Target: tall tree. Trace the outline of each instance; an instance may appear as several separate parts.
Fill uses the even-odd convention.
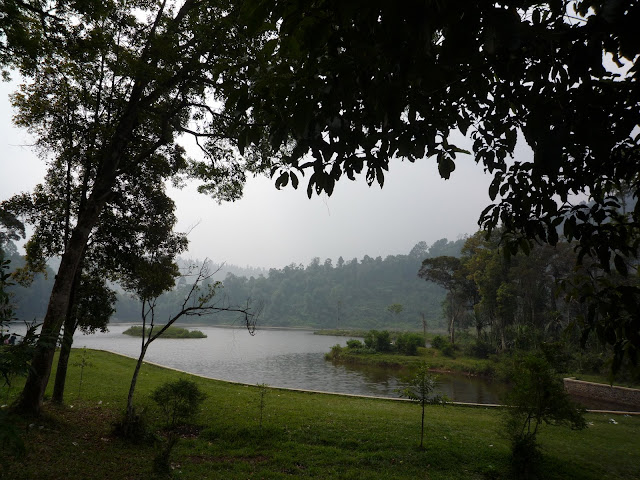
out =
[[[39,140],[41,147],[56,160],[78,158],[78,163],[67,162],[80,184],[88,188],[78,204],[76,221],[69,226],[69,235],[43,323],[41,339],[17,408],[38,413],[48,380],[54,351],[52,345],[68,312],[74,282],[90,238],[110,204],[135,193],[135,188],[151,188],[171,178],[195,177],[203,181],[199,189],[222,201],[238,198],[246,167],[259,159],[245,149],[245,162],[235,155],[226,116],[219,111],[219,82],[230,61],[246,57],[247,45],[238,50],[241,37],[236,26],[233,5],[226,2],[163,2],[141,1],[133,5],[121,0],[96,3],[61,2],[3,2],[0,26],[3,34],[2,59],[11,63],[26,79],[21,91],[14,98],[20,124],[28,128]],[[192,135],[203,152],[202,161],[188,159],[177,141],[181,134]]]
[[[447,310],[449,314],[449,330],[451,343],[455,343],[455,324],[460,315],[461,309],[459,308],[460,298],[459,292],[463,289],[464,279],[460,273],[461,267],[461,262],[459,258],[447,256],[439,256],[441,257],[429,258],[424,260],[418,274],[419,277],[437,284],[444,288],[447,292],[447,300],[449,307]]]

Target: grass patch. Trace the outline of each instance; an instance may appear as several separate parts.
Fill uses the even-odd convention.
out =
[[[420,408],[408,402],[305,393],[272,389],[263,412],[263,426],[260,430],[260,389],[256,386],[245,386],[201,378],[150,365],[143,365],[134,401],[158,439],[162,438],[165,421],[149,395],[161,384],[183,378],[193,380],[208,395],[190,427],[185,427],[172,457],[173,477],[189,479],[306,478],[328,479],[509,479],[509,446],[502,434],[502,411],[498,409],[429,406],[425,411],[425,450],[418,449],[420,426]],[[93,368],[84,370],[82,397],[78,400],[74,394],[80,378],[80,367],[70,366],[68,382],[69,395],[63,408],[47,404],[40,419],[17,419],[28,449],[25,458],[7,458],[8,466],[0,472],[0,479],[128,479],[151,478],[153,459],[160,447],[152,441],[138,446],[125,442],[111,435],[111,426],[123,412],[134,360],[100,351],[90,351]],[[590,428],[580,432],[547,426],[538,435],[545,455],[540,478],[586,480],[637,479],[640,444],[640,418],[617,416],[615,425],[604,415],[588,414]],[[17,384],[9,394],[12,398],[21,389]],[[81,352],[73,349],[70,365]]]
[[[189,330],[185,328],[171,326],[166,329],[159,338],[170,338],[174,339],[187,338],[207,338],[206,334],[199,330]],[[132,326],[121,333],[127,335],[141,337],[143,330],[141,326]],[[161,325],[154,326],[154,331],[157,332],[164,327]],[[147,327],[145,329],[145,335],[149,334],[151,328]]]

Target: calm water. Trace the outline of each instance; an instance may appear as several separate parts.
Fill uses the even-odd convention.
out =
[[[158,339],[151,344],[145,357],[147,361],[212,378],[250,384],[264,383],[273,386],[375,396],[399,397],[395,390],[403,386],[395,370],[378,368],[336,365],[324,360],[324,355],[335,344],[345,345],[348,338],[342,337],[315,335],[311,332],[288,330],[257,330],[253,337],[245,329],[233,329],[206,326],[197,328],[208,336],[204,339]],[[438,390],[454,401],[478,403],[498,403],[500,386],[479,379],[462,376],[440,376]],[[73,347],[109,350],[137,358],[140,351],[140,339],[121,334],[129,325],[116,325],[109,326],[109,332],[91,335],[75,334]]]

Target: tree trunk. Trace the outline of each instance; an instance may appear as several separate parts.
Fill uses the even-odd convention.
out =
[[[36,347],[27,379],[23,390],[15,408],[22,413],[34,415],[39,414],[51,371],[52,364],[58,338],[62,324],[67,315],[71,298],[75,276],[84,255],[84,251],[91,231],[98,219],[100,212],[106,203],[110,189],[110,185],[95,189],[104,193],[100,196],[94,195],[87,203],[87,207],[79,219],[63,256],[57,273],[39,338]]]
[[[455,316],[452,316],[451,318],[450,329],[450,340],[452,345],[455,345]]]
[[[451,295],[450,302],[450,323],[449,327],[450,335],[450,341],[453,346],[455,343],[455,319],[456,315],[455,315],[453,298]]]
[[[63,404],[64,393],[70,352],[73,342],[73,338],[76,328],[76,324],[75,319],[71,317],[67,317],[64,324],[64,330],[63,337],[60,349],[59,358],[55,379],[52,401],[59,404]]]
[[[425,407],[425,406],[426,405],[422,404],[421,424],[421,431],[420,448],[423,448],[424,427]]]
[[[127,407],[126,412],[125,423],[129,423],[134,418],[133,398],[138,377],[145,354],[149,344],[149,342],[142,347],[141,353],[139,357],[133,374],[127,399]],[[143,333],[143,340],[144,338],[144,331]]]
[[[79,287],[83,265],[82,259],[74,277],[74,281],[69,300],[67,315],[64,322],[64,331],[61,345],[52,398],[52,401],[59,404],[63,404],[64,393],[70,352],[73,342],[73,336],[77,328],[77,321],[73,312],[73,305],[76,299],[76,293]],[[84,260],[84,250],[83,252],[83,258]]]

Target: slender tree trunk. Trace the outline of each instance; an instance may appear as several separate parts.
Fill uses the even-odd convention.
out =
[[[75,318],[67,317],[64,324],[64,332],[59,354],[59,358],[56,372],[52,401],[59,404],[63,404],[64,393],[70,353],[73,342],[73,338],[76,328]]]
[[[127,407],[125,417],[125,431],[131,427],[134,417],[133,398],[138,377],[141,366],[148,347],[152,340],[151,335],[154,322],[153,319],[153,308],[150,304],[150,312],[152,315],[151,326],[151,330],[149,333],[149,338],[146,337],[147,314],[145,312],[145,300],[143,297],[141,312],[142,323],[141,346],[140,354],[133,374],[127,399]]]
[[[451,294],[450,295],[450,323],[449,327],[450,337],[450,341],[452,345],[455,344],[455,333],[454,328],[455,318],[454,307],[453,298]]]
[[[127,399],[126,422],[130,422],[133,418],[134,414],[133,402],[133,398],[137,381],[141,367],[148,345],[148,343],[142,347],[141,353],[139,357],[133,374]],[[144,339],[144,332],[143,337]]]
[[[425,407],[424,403],[422,406],[421,423],[421,435],[420,448],[423,448],[424,427]]]

